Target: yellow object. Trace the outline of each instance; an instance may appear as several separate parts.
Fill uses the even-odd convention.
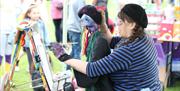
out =
[[[25,13],[22,13],[18,16],[17,21],[19,22],[23,20],[24,19]]]
[[[9,72],[10,70],[10,66],[12,65],[6,62],[5,65],[5,72]]]
[[[173,29],[173,41],[180,42],[180,21],[176,21],[174,24]]]
[[[176,20],[180,20],[180,6],[175,6],[175,12],[174,10],[175,14]]]

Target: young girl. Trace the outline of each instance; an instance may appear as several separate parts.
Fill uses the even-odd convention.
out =
[[[20,24],[24,23],[22,22],[27,22],[27,26],[34,26],[33,25],[33,24],[37,24],[38,28],[38,32],[40,33],[41,37],[42,38],[44,43],[46,47],[48,47],[50,43],[49,41],[48,32],[43,21],[42,20],[40,16],[39,8],[38,5],[32,4],[29,8],[25,14],[24,19]],[[34,74],[35,72],[33,64],[32,57],[30,50],[30,40],[28,34],[26,33],[25,39],[25,43],[24,48],[27,54],[29,66],[29,69],[32,80],[35,79],[33,78],[35,74]],[[39,90],[37,89],[39,88],[35,89],[33,90]],[[26,26],[26,25],[22,24],[24,25],[23,26]],[[19,25],[20,26],[22,26],[23,25]]]
[[[18,16],[18,21],[22,21],[24,17],[24,15],[29,7],[29,5],[33,3],[34,4],[38,5],[39,8],[41,12],[40,13],[41,18],[45,24],[46,25],[47,25],[46,22],[48,20],[47,17],[48,14],[45,12],[47,11],[45,7],[44,6],[44,0],[32,0],[28,1],[24,0],[26,1],[22,0],[19,5],[16,5],[20,7],[18,7],[18,11],[16,11],[20,13],[20,16]],[[24,49],[20,51],[20,54],[18,58],[17,57],[17,61],[15,71],[19,71],[19,64],[21,57],[26,53],[24,51],[26,50]],[[26,70],[29,71],[29,69]]]

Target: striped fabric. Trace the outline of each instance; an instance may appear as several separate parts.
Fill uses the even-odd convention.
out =
[[[90,77],[94,77],[106,74],[110,74],[109,75],[113,83],[113,87],[114,91],[139,91],[142,89],[146,88],[150,88],[151,91],[161,91],[160,80],[159,82],[158,72],[157,57],[157,53],[155,48],[151,39],[147,37],[144,37],[137,39],[133,42],[127,45],[125,45],[115,49],[114,50],[111,54],[95,62],[88,63],[87,68],[87,75]],[[120,41],[120,38],[116,38],[118,37],[112,39],[111,44],[110,46],[113,47]]]

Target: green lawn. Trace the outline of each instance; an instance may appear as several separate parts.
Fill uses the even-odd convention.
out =
[[[13,82],[16,84],[15,88],[12,89],[12,91],[32,91],[32,89],[30,89],[30,85],[31,85],[29,82],[31,81],[30,78],[29,72],[27,71],[28,67],[28,63],[26,55],[24,55],[21,59],[19,66],[20,67],[20,71],[16,72],[15,73],[13,78]],[[65,65],[57,60],[52,54],[53,53],[49,53],[51,54],[52,61],[53,59],[53,65],[52,63],[53,67],[53,72],[56,73],[62,71],[64,69]],[[27,83],[29,83],[28,84],[24,84]]]
[[[178,81],[176,81],[174,86],[170,87],[169,86],[166,90],[165,88],[165,91],[180,91],[180,80]]]
[[[14,91],[32,91],[32,89],[30,89],[30,84],[25,84],[26,83],[31,81],[30,78],[30,76],[28,72],[27,73],[28,63],[26,55],[25,55],[21,58],[19,66],[20,67],[20,71],[19,72],[15,72],[13,79],[13,82],[17,85],[11,90]],[[65,65],[57,60],[52,53],[50,53],[53,63],[53,72],[56,73],[62,71],[64,69]],[[118,13],[113,11],[118,9],[117,8],[116,2],[113,2],[116,0],[109,0],[108,11],[109,11],[109,15],[113,20],[116,18],[112,16],[117,16],[115,15]],[[49,33],[51,37],[50,37],[52,41],[55,41],[54,31],[54,27],[51,20],[48,23],[48,25]],[[178,84],[172,88],[169,88],[165,90],[167,91],[180,91],[180,82],[175,83]],[[47,2],[48,12],[50,12],[50,3],[49,1]],[[88,4],[89,3],[93,0],[87,0]],[[25,85],[23,85],[24,83]]]

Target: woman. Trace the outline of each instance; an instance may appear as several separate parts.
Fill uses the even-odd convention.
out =
[[[57,58],[58,57],[60,61],[64,62],[72,67],[78,71],[83,73],[90,77],[96,77],[104,75],[109,74],[112,81],[113,86],[113,90],[118,91],[145,91],[143,90],[150,91],[161,91],[160,80],[159,82],[158,72],[157,57],[157,53],[152,40],[145,34],[144,29],[145,28],[146,28],[148,23],[147,16],[144,9],[140,6],[136,4],[126,4],[118,14],[118,21],[119,37],[112,37],[111,33],[107,30],[107,27],[104,21],[101,25],[102,30],[106,30],[107,31],[103,31],[104,34],[109,42],[110,47],[114,49],[112,53],[105,57],[98,60],[94,62],[86,62],[79,60],[70,58],[72,57],[68,55],[64,52],[64,51],[61,45],[54,44],[53,43],[51,47],[55,49],[53,51]],[[103,18],[104,20],[104,15]]]

